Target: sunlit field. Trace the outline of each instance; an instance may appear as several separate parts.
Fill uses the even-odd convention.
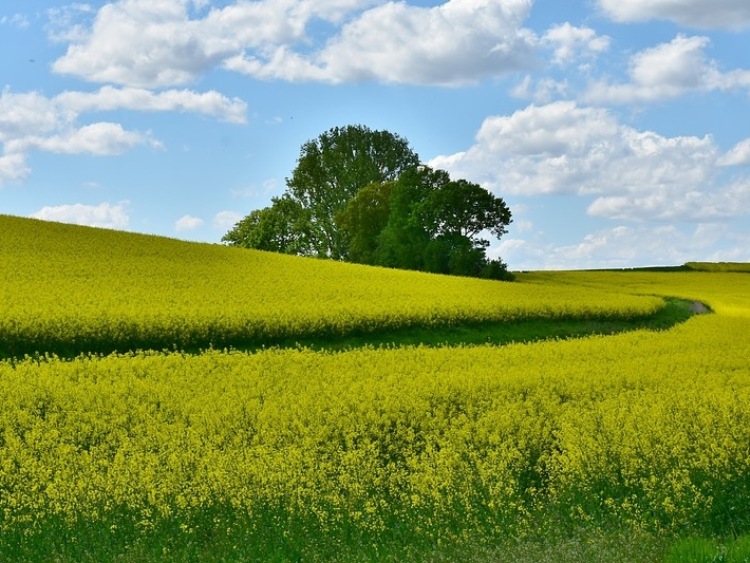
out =
[[[624,272],[538,272],[518,275],[516,282],[495,282],[371,268],[2,217],[0,348],[0,560],[115,560],[419,560],[662,560],[681,537],[726,542],[750,532],[750,275],[723,271]],[[273,347],[280,337],[367,335],[402,327],[434,328],[483,321],[502,326],[524,318],[544,321],[648,318],[665,307],[665,297],[702,302],[711,310],[661,331],[649,326],[616,334],[493,345],[365,345],[343,350]]]
[[[0,320],[0,354],[8,355],[59,350],[69,354],[81,351],[110,352],[149,348],[223,347],[233,345],[273,342],[280,339],[316,335],[339,336],[356,332],[365,333],[406,326],[427,327],[485,321],[501,321],[545,317],[567,318],[633,317],[649,315],[665,305],[658,298],[628,295],[606,285],[582,295],[577,288],[564,285],[499,284],[491,281],[432,275],[338,263],[204,244],[192,244],[176,240],[0,216],[1,258],[5,266],[0,272],[4,310]]]

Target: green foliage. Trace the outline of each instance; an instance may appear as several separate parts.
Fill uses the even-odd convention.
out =
[[[726,563],[750,563],[750,535],[743,535],[730,542],[727,547],[727,551],[725,559]]]
[[[380,183],[396,179],[403,171],[418,166],[419,158],[409,147],[407,141],[396,135],[386,131],[373,131],[362,125],[332,128],[318,137],[303,144],[296,167],[287,182],[287,195],[311,214],[311,228],[307,237],[308,253],[336,259],[347,259],[349,252],[349,241],[336,224],[335,216],[358,191],[372,183]]]
[[[703,538],[687,538],[677,541],[671,548],[665,560],[665,563],[720,563],[720,552],[716,545],[713,541]]]
[[[286,195],[279,198],[273,198],[271,206],[259,210],[255,210],[236,224],[233,229],[222,237],[222,241],[230,244],[247,248],[291,254],[305,255],[310,252],[308,244],[311,228],[310,211],[306,209]]]
[[[489,261],[485,255],[489,242],[478,237],[482,232],[489,231],[498,237],[502,236],[511,220],[511,214],[504,202],[479,186],[463,180],[452,181],[446,172],[423,166],[416,169],[405,171],[395,182],[367,187],[356,195],[337,216],[340,227],[354,243],[351,259],[362,263],[447,274],[495,279],[513,279],[501,260]]]
[[[391,211],[390,203],[393,190],[397,185],[395,180],[381,183],[373,183],[359,190],[343,209],[336,214],[337,227],[349,237],[349,260],[356,263],[369,264],[377,264],[379,236],[388,224]]]
[[[416,206],[414,212],[419,222],[432,237],[451,236],[461,236],[471,240],[475,246],[487,246],[487,241],[477,238],[482,231],[487,230],[499,238],[506,233],[506,227],[511,221],[511,213],[501,198],[496,197],[480,186],[464,180],[448,182],[427,194]]]
[[[669,548],[663,563],[750,563],[750,535],[742,535],[742,536],[724,541],[702,537],[688,537],[677,539]]]
[[[456,275],[508,280],[512,278],[502,260],[491,261],[485,256],[489,241],[479,237],[485,231],[501,238],[511,220],[511,213],[503,201],[478,185],[464,180],[451,181],[447,172],[420,166],[418,158],[404,139],[386,131],[373,131],[363,126],[349,126],[344,128],[334,128],[303,145],[297,165],[287,183],[286,193],[280,198],[275,198],[270,207],[254,211],[238,223],[221,240],[232,245],[292,254],[320,256],[359,263]]]

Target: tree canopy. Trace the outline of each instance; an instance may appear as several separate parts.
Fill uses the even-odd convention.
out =
[[[490,242],[482,237],[491,234],[500,239],[511,220],[511,213],[503,200],[480,186],[463,179],[452,180],[447,172],[420,165],[418,156],[401,137],[386,131],[373,131],[363,125],[334,128],[303,144],[296,167],[287,181],[287,190],[281,197],[273,198],[271,206],[251,212],[221,239],[229,244],[270,251],[330,258],[368,264],[452,274],[509,279],[506,265],[501,260],[489,260],[485,254]]]
[[[464,180],[452,181],[447,172],[422,166],[405,172],[394,182],[371,185],[358,192],[337,216],[338,224],[352,242],[350,260],[362,263],[450,274],[507,278],[507,269],[502,262],[488,260],[485,253],[490,242],[479,236],[486,232],[502,237],[511,219],[511,213],[501,198],[495,196],[480,186]]]
[[[402,172],[419,164],[419,157],[409,146],[407,141],[387,131],[373,131],[364,126],[335,127],[302,145],[297,165],[287,183],[287,196],[309,211],[310,223],[307,238],[309,252],[320,256],[346,260],[348,256],[348,239],[335,223],[335,216],[359,190],[372,183],[378,183],[396,179]]]

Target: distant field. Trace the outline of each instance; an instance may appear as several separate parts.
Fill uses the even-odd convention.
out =
[[[723,272],[741,272],[750,273],[750,264],[746,263],[728,262],[709,263],[701,262],[689,262],[685,264],[686,268],[698,271]]]
[[[750,530],[750,275],[726,272],[531,272],[509,284],[382,270],[0,217],[4,261],[13,267],[0,274],[4,347],[33,345],[43,354],[0,360],[0,559],[18,561],[301,561],[633,561],[661,561],[675,540],[704,535],[726,545]],[[623,334],[503,345],[361,347],[337,352],[299,348],[195,353],[141,351],[60,359],[45,355],[43,345],[182,341],[203,344],[202,324],[213,327],[212,339],[240,326],[242,338],[378,330],[406,325],[437,326],[480,319],[510,322],[518,318],[599,320],[647,315],[665,308],[663,296],[705,302],[712,311],[663,330],[633,330]]]

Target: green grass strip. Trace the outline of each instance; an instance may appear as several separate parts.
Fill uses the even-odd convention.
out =
[[[421,346],[439,347],[469,345],[502,345],[554,339],[580,338],[593,335],[608,335],[637,330],[665,330],[689,319],[695,312],[696,302],[674,298],[666,298],[664,307],[654,314],[639,317],[623,318],[534,318],[518,321],[471,323],[431,327],[411,326],[391,330],[353,333],[341,335],[321,334],[305,334],[285,338],[222,342],[180,348],[183,353],[199,353],[210,348],[227,348],[235,350],[253,351],[269,348],[308,348],[320,351],[338,351],[364,347],[385,348],[407,346]],[[136,350],[119,349],[113,344],[108,346],[106,342],[99,342],[96,349],[78,349],[64,342],[58,347],[51,345],[42,350],[28,348],[23,354],[34,356],[55,355],[62,358],[74,358],[82,354],[94,354],[125,353]],[[162,346],[140,341],[138,348],[142,350],[161,350]],[[19,354],[11,354],[0,345],[0,359],[11,359]]]
[[[497,323],[483,323],[438,327],[406,327],[402,329],[362,334],[352,334],[340,337],[304,337],[281,340],[238,348],[245,350],[255,350],[266,347],[294,348],[298,347],[336,351],[369,346],[375,347],[424,346],[439,347],[469,345],[502,345],[556,339],[580,338],[595,335],[608,335],[637,330],[666,330],[688,319],[698,312],[695,301],[674,298],[665,298],[665,307],[651,315],[626,319],[535,318],[521,321]]]

